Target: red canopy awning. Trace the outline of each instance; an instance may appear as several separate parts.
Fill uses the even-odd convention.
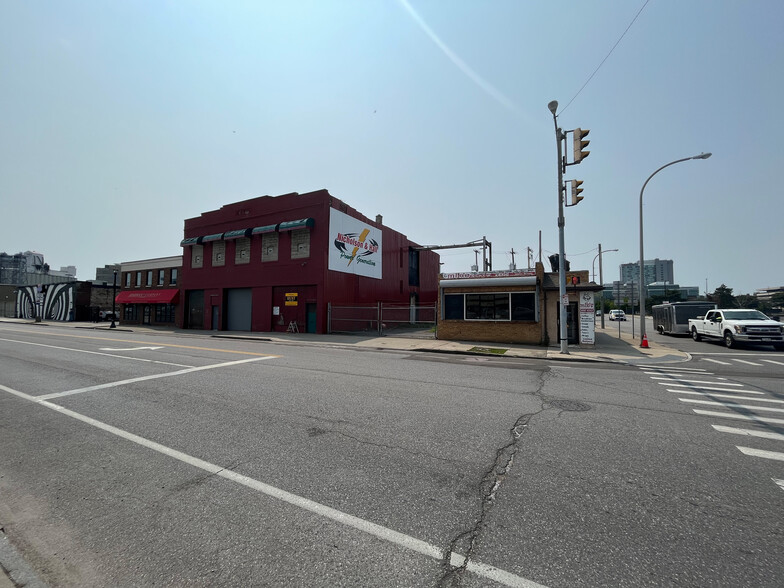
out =
[[[132,304],[135,303],[154,303],[163,304],[177,302],[179,291],[178,289],[157,289],[155,290],[141,290],[123,291],[116,295],[115,302],[120,303]]]

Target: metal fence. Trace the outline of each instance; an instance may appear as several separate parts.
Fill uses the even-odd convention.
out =
[[[381,303],[369,305],[361,305],[345,306],[328,303],[327,329],[328,333],[343,333],[406,336],[422,338],[434,338],[436,329],[436,305],[414,306],[401,304]]]

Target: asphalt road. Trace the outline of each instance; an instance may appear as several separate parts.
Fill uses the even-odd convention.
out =
[[[761,362],[756,367],[721,356],[728,366],[702,360],[652,368],[348,349],[219,339],[198,335],[174,336],[0,324],[0,527],[42,581],[57,586],[779,586],[784,563],[782,540],[784,467],[778,454],[784,429],[784,365]],[[765,358],[784,361],[781,354],[767,352]]]

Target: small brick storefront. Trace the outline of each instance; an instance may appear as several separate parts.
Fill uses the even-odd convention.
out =
[[[543,345],[557,345],[559,340],[558,307],[559,300],[558,273],[545,273],[542,263],[535,263],[535,269],[451,274],[441,274],[439,282],[437,338],[445,340],[456,340]],[[601,286],[588,282],[588,271],[567,272],[567,294],[569,298],[567,325],[571,343],[593,344],[594,292],[601,291]]]

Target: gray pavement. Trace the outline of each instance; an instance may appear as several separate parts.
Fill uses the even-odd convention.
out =
[[[479,355],[487,355],[495,357],[526,358],[560,361],[600,362],[622,364],[655,363],[674,363],[690,361],[689,354],[661,344],[650,344],[649,348],[641,348],[637,339],[626,333],[617,333],[614,328],[603,330],[597,325],[594,345],[570,345],[567,354],[562,354],[559,347],[549,347],[483,342],[438,340],[429,332],[421,331],[379,336],[375,334],[334,334],[204,331],[185,330],[167,327],[156,327],[117,324],[112,330],[109,322],[36,322],[24,319],[0,318],[0,322],[28,325],[32,328],[66,328],[128,332],[199,335],[220,338],[268,341],[291,345],[313,345],[413,352],[428,352]],[[44,586],[32,573],[4,535],[0,531],[0,588],[13,588],[17,586]]]

